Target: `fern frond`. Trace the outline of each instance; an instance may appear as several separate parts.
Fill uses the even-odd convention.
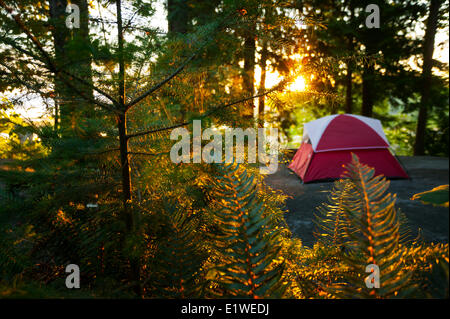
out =
[[[352,246],[352,244],[348,233],[353,233],[354,231],[348,221],[345,217],[345,213],[344,200],[351,191],[351,184],[346,180],[341,179],[335,182],[327,203],[323,204],[317,208],[318,212],[315,216],[315,220],[314,221],[319,231],[315,231],[315,236],[326,244],[333,245],[345,250],[345,246]]]
[[[269,217],[264,215],[265,211],[264,203],[257,196],[257,187],[253,176],[248,176],[246,170],[241,170],[238,165],[233,164],[229,165],[218,165],[217,168],[221,175],[215,179],[214,186],[216,190],[216,198],[221,208],[215,212],[220,233],[217,237],[217,246],[223,255],[223,261],[217,265],[216,270],[218,275],[215,281],[223,291],[220,295],[225,296],[249,298],[278,297],[283,293],[283,285],[281,280],[284,267],[279,253],[281,248],[279,239],[280,231],[274,227]]]
[[[389,186],[389,182],[382,176],[375,176],[375,170],[361,163],[356,155],[352,153],[352,162],[347,165],[343,177],[347,177],[352,189],[342,197],[342,203],[345,217],[356,232],[347,230],[347,234],[357,245],[354,250],[343,255],[343,259],[353,273],[345,277],[344,283],[337,285],[336,295],[340,297],[379,298],[399,297],[411,284],[409,280],[411,274],[401,268],[404,256],[399,242],[400,238],[400,222],[395,205],[396,195],[385,194]],[[365,273],[366,265],[375,264],[380,268],[380,288],[367,288],[364,280],[369,274]]]
[[[411,280],[417,284],[417,289],[415,289],[413,297],[418,298],[449,298],[449,270],[448,266],[449,262],[449,245],[440,243],[436,244],[420,243],[415,243],[407,247],[401,247],[405,252],[403,267],[408,269],[413,273]]]

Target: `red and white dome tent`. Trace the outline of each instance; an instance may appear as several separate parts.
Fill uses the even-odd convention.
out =
[[[380,120],[352,114],[337,114],[324,117],[304,124],[304,132],[301,146],[297,151],[289,167],[301,178],[304,183],[320,180],[338,179],[344,171],[343,165],[351,162],[351,152],[355,153],[359,158],[361,162],[374,168],[377,175],[381,174],[389,178],[409,178],[407,174],[395,157],[390,153],[388,140],[385,135]]]

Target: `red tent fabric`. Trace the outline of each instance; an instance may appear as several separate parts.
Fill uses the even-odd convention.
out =
[[[375,172],[390,178],[409,178],[405,171],[394,156],[389,152],[389,145],[379,120],[350,114],[342,114],[328,116],[305,124],[303,141],[289,166],[305,183],[314,181],[339,178],[344,170],[343,166],[351,161],[351,152],[355,153],[359,157],[361,162],[375,168]]]

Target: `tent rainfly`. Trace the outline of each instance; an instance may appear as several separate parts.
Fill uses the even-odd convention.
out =
[[[355,153],[359,158],[361,162],[374,168],[377,175],[381,174],[389,178],[409,178],[405,171],[389,150],[389,143],[385,135],[380,120],[351,114],[337,114],[324,117],[304,124],[304,132],[301,146],[297,151],[289,167],[293,171],[306,183],[319,180],[339,179],[344,170],[343,166],[351,161],[351,152]]]

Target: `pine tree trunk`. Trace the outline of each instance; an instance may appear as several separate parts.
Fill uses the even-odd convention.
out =
[[[187,0],[168,0],[167,5],[167,15],[169,36],[175,36],[181,34],[186,34],[188,30],[189,16],[189,8],[187,4]],[[180,111],[181,118],[180,121],[185,121],[187,112],[187,110],[184,106]]]
[[[254,75],[255,61],[256,53],[255,26],[254,24],[245,32],[244,51],[244,61],[243,88],[246,96],[253,96],[255,88],[254,85],[255,76]],[[254,104],[253,100],[250,100],[245,103],[245,108],[243,114],[243,116],[250,118],[253,117]]]
[[[352,114],[353,110],[353,104],[352,91],[353,87],[352,83],[353,69],[353,63],[350,59],[346,64],[347,68],[346,83],[346,95],[345,112],[348,114]],[[354,48],[354,39],[352,34],[348,34],[348,53],[349,55],[353,54]],[[348,5],[350,12],[350,24],[354,19],[354,5],[353,1],[349,1]]]
[[[129,158],[129,152],[126,122],[126,109],[125,105],[126,101],[125,92],[125,73],[124,50],[123,44],[124,44],[122,19],[121,10],[121,0],[116,0],[118,35],[118,39],[119,75],[119,81],[118,85],[119,89],[119,106],[123,114],[118,116],[118,124],[120,148],[120,156],[122,172],[122,185],[123,199],[124,213],[126,220],[126,225],[128,234],[133,233],[135,224],[132,210],[131,210],[130,205],[132,198],[131,172]],[[142,297],[142,292],[140,284],[140,265],[139,258],[130,258],[130,281],[134,283],[133,288],[138,297]]]
[[[79,43],[78,47],[80,48],[77,54],[78,58],[74,66],[70,71],[92,85],[92,56],[90,48],[91,41],[89,33],[89,9],[88,0],[71,0],[71,3],[77,5],[80,9],[80,28],[73,28],[72,33],[73,39]],[[91,118],[97,113],[92,104],[84,101],[82,109],[80,103],[75,103],[75,109],[81,109],[81,116]],[[82,88],[84,94],[89,98],[93,99],[94,95],[92,89],[87,89],[85,85]]]
[[[65,49],[68,39],[69,31],[65,24],[65,12],[67,5],[67,0],[49,0],[49,14],[51,21],[51,26],[55,56],[55,63],[58,68],[62,67],[64,63],[66,54],[65,53]],[[64,102],[68,96],[66,86],[55,76],[54,80],[55,96],[55,129],[57,130],[60,123],[60,116],[61,108],[64,108]]]
[[[361,113],[363,116],[372,117],[373,111],[373,91],[374,71],[373,64],[369,62],[369,64],[365,66],[363,73],[362,80],[362,108]]]
[[[351,114],[353,110],[352,88],[352,73],[351,64],[349,61],[347,64],[346,87],[346,96],[345,111],[347,114]]]
[[[49,4],[50,14],[52,21],[52,32],[55,55],[55,61],[57,69],[66,71],[81,78],[92,85],[92,70],[91,66],[92,60],[91,54],[89,48],[90,41],[89,32],[89,12],[87,0],[72,0],[71,4],[77,5],[80,11],[80,24],[79,28],[69,29],[66,25],[66,9],[68,4],[67,0],[50,0]],[[74,99],[74,94],[58,77],[62,75],[60,73],[55,76],[55,130],[60,126],[63,135],[71,135],[78,124],[86,118],[94,116],[95,111],[92,105],[87,102]],[[80,85],[80,89],[87,97],[93,98],[93,91],[85,86]],[[70,41],[76,41],[77,52],[70,52],[67,46]],[[73,83],[78,84],[75,80]]]
[[[260,94],[264,92],[266,88],[265,84],[266,80],[266,72],[268,55],[267,44],[265,41],[262,43],[261,58],[260,63],[261,73],[259,89]],[[260,121],[260,125],[263,126],[265,106],[265,96],[260,96],[258,99],[258,116]]]
[[[372,117],[373,112],[374,100],[374,96],[375,72],[374,65],[373,56],[378,50],[375,43],[373,43],[372,37],[375,36],[378,29],[370,29],[366,35],[366,43],[364,43],[366,50],[366,55],[368,58],[368,62],[364,63],[364,67],[362,77],[362,104],[361,113],[363,116]]]
[[[414,155],[425,155],[425,133],[426,129],[428,108],[430,107],[430,95],[432,76],[432,68],[435,37],[437,29],[437,25],[439,16],[439,11],[442,1],[440,0],[431,0],[429,10],[429,15],[426,26],[426,30],[424,42],[422,77],[422,83],[421,88],[422,88],[420,105],[417,125],[416,130],[416,136],[414,148]]]
[[[169,33],[180,33],[185,34],[188,30],[189,12],[189,8],[187,4],[187,0],[168,0],[167,7],[168,13],[167,18],[168,16],[168,27]]]

